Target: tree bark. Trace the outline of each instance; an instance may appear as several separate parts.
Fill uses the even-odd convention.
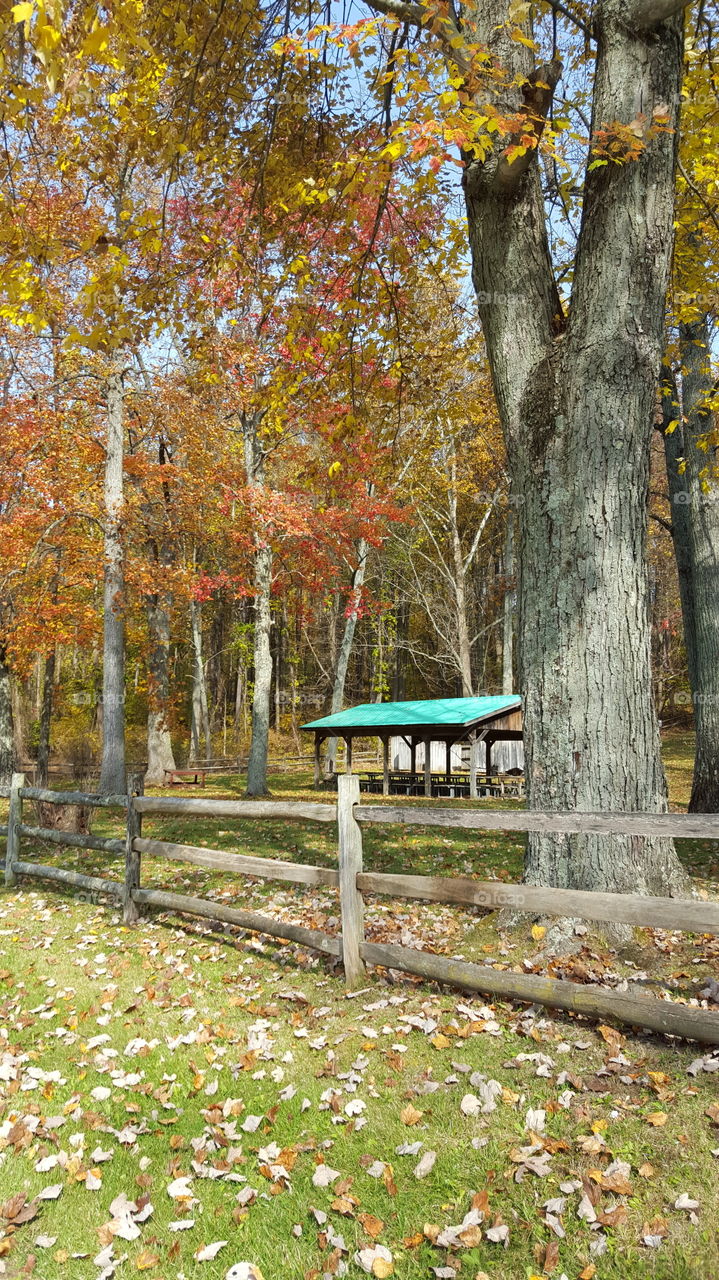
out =
[[[148,762],[144,780],[145,786],[160,785],[164,782],[165,770],[173,770],[176,766],[167,716],[170,694],[169,670],[170,652],[170,614],[166,597],[159,592],[149,600],[147,611],[149,646],[148,658],[149,696],[147,731]]]
[[[44,666],[42,697],[39,725],[39,737],[37,757],[37,786],[47,787],[49,766],[51,727],[56,656],[54,648],[46,656]]]
[[[689,547],[692,571],[694,647],[694,680],[692,687],[696,736],[696,750],[690,810],[696,812],[719,812],[719,492],[713,472],[719,452],[716,447],[704,448],[705,438],[712,429],[712,412],[706,402],[711,389],[709,326],[706,317],[694,324],[682,326],[680,337],[685,470],[683,477],[688,502],[684,507],[688,516]]]
[[[696,652],[696,633],[694,613],[693,561],[690,528],[689,496],[686,477],[680,470],[685,450],[685,435],[678,390],[673,375],[662,382],[661,391],[662,430],[669,499],[671,508],[671,533],[678,579],[689,683],[692,693],[697,687]]]
[[[10,681],[10,690],[12,713],[13,743],[14,758],[18,761],[25,761],[29,755],[30,719],[30,698],[26,680],[22,680],[11,672]]]
[[[202,611],[201,604],[193,598],[190,608],[191,630],[193,657],[193,671],[190,761],[201,760],[201,740],[204,736],[205,748],[205,759],[210,759],[212,752],[206,681],[202,641]]]
[[[353,571],[350,598],[345,619],[345,624],[338,653],[334,680],[330,713],[334,715],[343,709],[346,680],[353,646],[359,610],[360,597],[366,571],[368,548],[366,540],[360,539],[357,545],[357,563]],[[335,736],[328,740],[325,768],[326,775],[330,775],[336,772],[336,765],[338,740]]]
[[[470,632],[467,613],[466,564],[460,534],[458,518],[456,452],[453,441],[449,472],[448,501],[454,582],[458,655],[463,697],[473,697],[472,660]]]
[[[9,785],[14,771],[14,748],[11,685],[10,671],[4,647],[0,642],[0,785]]]
[[[267,778],[273,663],[271,647],[271,596],[273,569],[273,551],[262,527],[262,513],[256,513],[256,526],[253,533],[254,551],[254,644],[253,648],[254,680],[251,739],[247,773],[247,796],[259,796],[268,794]],[[265,482],[265,452],[258,433],[263,415],[259,412],[242,414],[245,467],[248,486],[263,489]]]
[[[107,435],[104,492],[105,522],[104,545],[103,654],[103,733],[101,770],[99,787],[102,794],[124,793],[126,786],[124,685],[125,681],[125,590],[122,527],[124,504],[123,475],[124,441],[124,396],[121,370],[114,368],[107,377]]]
[[[514,517],[512,507],[507,511],[503,563],[505,586],[503,605],[502,630],[502,694],[512,694],[514,690],[514,618],[516,603],[514,584]]]
[[[273,663],[271,649],[271,592],[273,561],[272,548],[268,545],[257,545],[254,555],[255,617],[254,636],[254,683],[252,717],[252,733],[247,773],[247,796],[268,795],[267,766],[269,746],[270,713]]]
[[[474,281],[509,458],[513,492],[521,496],[519,542],[519,645],[529,803],[531,808],[621,811],[665,809],[666,795],[651,688],[649,627],[644,553],[651,419],[661,354],[664,307],[671,251],[676,133],[682,65],[681,21],[672,18],[648,34],[633,30],[622,0],[606,0],[596,14],[597,53],[593,105],[592,134],[614,122],[652,121],[652,112],[668,113],[670,127],[647,139],[638,159],[590,167],[596,156],[589,154],[569,322],[565,324],[552,269],[536,152],[511,165],[500,139],[486,161],[467,156],[466,197]],[[525,870],[528,882],[567,887],[652,893],[676,891],[686,882],[670,840],[574,836],[530,838]],[[507,114],[528,112],[527,94],[533,80],[555,85],[560,66],[533,69],[530,50],[510,38],[505,4],[470,6],[479,37],[514,77],[526,77],[524,91],[510,86],[497,106]]]

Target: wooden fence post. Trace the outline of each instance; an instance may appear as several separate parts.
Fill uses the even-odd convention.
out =
[[[478,755],[478,745],[476,732],[470,735],[469,777],[469,792],[470,798],[477,798],[477,777]]]
[[[20,827],[22,820],[22,799],[19,793],[21,788],[25,787],[26,783],[25,775],[21,773],[13,773],[11,780],[11,786],[9,804],[5,870],[5,887],[15,887],[17,880],[14,869],[14,864],[20,860]]]
[[[360,953],[360,947],[364,940],[364,905],[362,896],[357,887],[357,875],[363,873],[362,830],[354,817],[353,806],[360,801],[359,778],[355,775],[338,775],[338,793],[337,812],[339,839],[339,880],[342,929],[342,957],[347,988],[352,988],[361,984],[365,976],[365,966]]]
[[[139,908],[133,898],[133,891],[140,889],[141,853],[133,848],[134,841],[141,836],[142,818],[134,803],[135,796],[144,794],[144,774],[128,775],[127,788],[127,814],[125,860],[125,875],[122,901],[123,905],[123,924],[132,925],[138,921],[140,914]]]

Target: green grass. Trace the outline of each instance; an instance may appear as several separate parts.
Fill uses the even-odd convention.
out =
[[[607,1042],[596,1027],[579,1019],[497,1003],[488,1015],[481,1001],[413,981],[369,975],[365,993],[347,999],[338,970],[311,953],[193,920],[155,916],[126,931],[112,909],[55,892],[35,880],[0,897],[0,1065],[0,1202],[61,1182],[61,1198],[41,1203],[37,1217],[0,1238],[5,1275],[33,1274],[43,1280],[77,1280],[101,1272],[91,1262],[102,1247],[114,1197],[149,1195],[153,1208],[137,1240],[115,1243],[119,1278],[143,1271],[152,1280],[219,1280],[237,1260],[256,1262],[267,1280],[320,1280],[346,1262],[348,1277],[365,1275],[354,1261],[355,1249],[371,1244],[370,1226],[391,1251],[398,1280],[433,1276],[432,1267],[454,1266],[460,1279],[522,1280],[543,1274],[547,1245],[557,1239],[556,1276],[620,1279],[696,1280],[719,1276],[719,1245],[713,1208],[719,1192],[719,1125],[710,1116],[719,1074],[686,1074],[699,1049],[646,1035]],[[444,906],[373,899],[367,903],[367,934],[374,938],[425,946],[499,965],[548,965],[527,927],[503,937],[491,916]],[[365,862],[369,868],[511,879],[521,876],[522,840],[506,836],[373,826],[365,830]],[[561,970],[585,980],[611,972],[640,976],[691,996],[706,973],[717,974],[718,941],[643,931],[620,957],[595,937]],[[145,821],[146,834],[241,852],[333,866],[336,857],[333,827],[272,821],[153,819]],[[337,929],[337,893],[257,882],[146,858],[142,883],[218,898],[312,926]],[[591,1189],[615,1158],[631,1165],[626,1195],[602,1191],[595,1212],[622,1206],[619,1223],[593,1231],[576,1215],[582,1191],[568,1192],[558,1240],[542,1219],[541,1204],[563,1194],[559,1184],[584,1178]],[[465,1217],[473,1192],[488,1193],[487,1227],[498,1221],[510,1227],[507,1249],[484,1238],[472,1248],[437,1249],[427,1237]],[[548,1175],[515,1178],[528,1108],[545,1108]],[[490,1115],[465,1116],[459,1106],[474,1071],[499,1082],[504,1091]],[[686,804],[692,744],[684,735],[666,743],[673,804]],[[173,1179],[192,1173],[192,1160],[221,1166],[218,1179],[192,1177],[196,1204],[188,1214],[176,1207],[165,1190]],[[31,855],[94,873],[113,873],[104,855],[38,845]],[[261,1173],[258,1152],[273,1142],[286,1155],[290,1182],[273,1184]],[[684,861],[712,892],[716,853],[693,841]],[[396,1146],[416,1140],[438,1155],[431,1173],[419,1182],[413,1174],[419,1157],[396,1155]],[[310,779],[285,775],[271,779],[276,796],[308,798]],[[311,1182],[319,1158],[341,1173],[340,1196]],[[29,1068],[61,1072],[62,1081],[19,1088],[10,1067],[26,1077]],[[656,1250],[641,1244],[645,1225],[659,1217],[668,1232]],[[530,1052],[549,1055],[548,1077],[512,1060]],[[235,1099],[237,1138],[227,1136],[218,1106]],[[700,1202],[697,1224],[673,1204],[683,1191]],[[219,779],[203,794],[241,795],[238,778]],[[197,1249],[218,1239],[229,1242],[213,1261],[194,1261]],[[142,1074],[138,1083],[121,1086],[108,1075],[114,1067]],[[87,1042],[105,1034],[118,1057],[104,1059]],[[388,1183],[370,1176],[366,1166],[378,1160],[392,1165]],[[115,818],[98,811],[95,833],[120,831]],[[247,1183],[261,1194],[244,1210],[235,1197]],[[128,1058],[124,1046],[139,1038],[159,1043]],[[64,1166],[36,1172],[36,1163],[61,1152]],[[358,1129],[343,1108],[354,1100],[364,1103]],[[191,1215],[194,1228],[172,1234],[168,1222]],[[401,1019],[408,1014],[432,1020],[430,1033]],[[415,1126],[401,1119],[409,1102],[423,1113]],[[241,1131],[247,1114],[264,1117],[256,1133]],[[95,1167],[102,1177],[98,1190],[87,1189],[84,1177]],[[131,1146],[117,1138],[130,1124],[141,1128]],[[108,1161],[92,1161],[97,1146],[112,1153]],[[37,1237],[58,1237],[47,1250],[34,1243]],[[340,1234],[348,1251],[338,1254],[331,1238]],[[334,1091],[336,1112],[319,1104]],[[659,1112],[667,1119],[657,1128],[646,1118]],[[250,1049],[259,1030],[270,1040]],[[233,1162],[219,1165],[230,1143]],[[329,1216],[319,1227],[312,1208]]]
[[[462,1276],[522,1277],[537,1271],[551,1234],[538,1213],[542,1202],[561,1194],[559,1183],[605,1169],[615,1157],[631,1163],[631,1195],[602,1194],[598,1208],[625,1202],[627,1222],[595,1234],[576,1216],[581,1192],[568,1194],[558,1265],[571,1278],[588,1266],[591,1242],[606,1233],[608,1252],[595,1260],[601,1277],[719,1274],[719,1256],[711,1207],[719,1192],[719,1162],[709,1152],[719,1141],[719,1130],[705,1114],[716,1094],[716,1077],[685,1075],[694,1051],[649,1038],[628,1038],[621,1048],[629,1062],[607,1078],[608,1095],[594,1093],[602,1064],[614,1052],[591,1025],[500,1006],[495,1011],[498,1035],[480,1029],[482,1001],[371,978],[366,993],[350,1000],[323,967],[302,970],[302,957],[270,944],[215,939],[202,925],[179,928],[151,921],[128,933],[109,912],[33,890],[5,896],[0,924],[0,964],[4,966],[3,1016],[12,1055],[30,1055],[20,1067],[62,1072],[63,1082],[24,1092],[5,1082],[0,1103],[0,1199],[60,1182],[64,1193],[10,1237],[9,1275],[35,1253],[35,1274],[51,1280],[95,1275],[87,1260],[72,1253],[98,1253],[114,1196],[149,1194],[154,1210],[135,1242],[118,1241],[116,1252],[130,1255],[120,1274],[132,1274],[145,1253],[158,1256],[148,1276],[220,1277],[238,1259],[258,1262],[266,1277],[322,1275],[333,1247],[324,1241],[310,1210],[323,1210],[351,1252],[370,1239],[358,1215],[370,1213],[383,1223],[378,1239],[392,1251],[397,1278],[428,1275],[452,1256],[419,1237],[428,1223],[441,1228],[462,1220],[473,1192],[489,1192],[489,1224],[498,1216],[510,1229],[508,1249],[488,1241],[458,1252]],[[231,1215],[243,1182],[193,1178],[195,1227],[171,1234],[167,1223],[181,1216],[165,1190],[170,1182],[192,1172],[193,1139],[204,1149],[203,1162],[213,1164],[224,1152],[208,1150],[207,1136],[221,1134],[222,1117],[211,1109],[239,1099],[237,1126],[247,1114],[265,1117],[257,1133],[239,1132],[232,1168],[261,1193],[238,1222]],[[514,1181],[512,1155],[525,1143],[524,1122],[528,1107],[548,1109],[546,1132],[554,1151],[548,1176]],[[474,1070],[500,1083],[506,1091],[492,1114],[468,1118],[459,1108]],[[290,1185],[272,1196],[257,1151],[273,1142],[291,1155]],[[311,1181],[319,1155],[346,1180],[346,1204]],[[413,1173],[418,1158],[396,1155],[396,1146],[414,1140],[437,1152],[436,1165],[422,1182]],[[638,1243],[644,1224],[658,1215],[667,1220],[669,1234],[656,1256]],[[532,1064],[507,1066],[518,1052],[550,1056],[550,1078],[537,1077]],[[702,1204],[697,1227],[671,1205],[684,1190]],[[37,1161],[60,1150],[77,1156],[70,1168],[35,1172]],[[560,1070],[571,1071],[575,1093],[568,1110],[558,1106]],[[396,1190],[366,1173],[368,1161],[390,1162]],[[194,1262],[195,1250],[221,1238],[230,1242],[214,1261]],[[107,1072],[116,1067],[143,1075],[138,1084],[118,1088]],[[343,1109],[353,1099],[364,1103],[365,1126],[356,1130]],[[87,1041],[104,1034],[119,1056],[103,1060]],[[328,1089],[336,1093],[340,1123],[318,1105]],[[401,1019],[409,1013],[437,1022],[429,1035]],[[270,1040],[247,1058],[253,1028],[265,1029]],[[122,1050],[138,1038],[160,1043],[129,1058]],[[116,1138],[129,1123],[143,1130],[129,1148]],[[94,1167],[103,1175],[99,1190],[88,1190],[81,1175]],[[423,1113],[417,1126],[403,1124],[402,1112],[409,1102]],[[597,1132],[607,1144],[593,1153],[582,1148]],[[38,1235],[58,1238],[47,1251],[32,1244]],[[669,1117],[656,1129],[645,1118],[660,1110]],[[107,1162],[94,1164],[96,1146],[113,1153]],[[26,1117],[40,1118],[34,1135],[22,1129]],[[196,1036],[191,1044],[167,1044],[188,1032]],[[62,1116],[61,1128],[43,1128],[47,1118]],[[98,1086],[112,1089],[107,1100],[92,1097]],[[655,1170],[649,1179],[637,1173],[648,1162]],[[15,1145],[7,1145],[7,1122],[12,1123]],[[421,1092],[428,1080],[440,1085],[434,1092]]]

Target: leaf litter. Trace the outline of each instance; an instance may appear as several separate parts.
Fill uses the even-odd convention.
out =
[[[335,1276],[456,1276],[542,1274],[619,1277],[613,1239],[641,1276],[644,1258],[656,1251],[701,1249],[702,1204],[712,1199],[707,1184],[719,1118],[713,1087],[719,1056],[550,1015],[545,1009],[496,1005],[378,977],[348,1000],[337,979],[314,967],[286,980],[292,956],[219,941],[210,931],[145,920],[130,934],[108,917],[35,892],[9,898],[1,949],[9,976],[2,988],[3,1037],[0,1041],[0,1273],[106,1280],[135,1270],[171,1280],[196,1265],[198,1275],[243,1280],[290,1275],[306,1280]],[[703,1162],[698,1172],[697,1134]]]

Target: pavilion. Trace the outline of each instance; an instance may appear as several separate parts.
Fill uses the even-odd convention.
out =
[[[320,754],[322,743],[330,737],[342,737],[346,745],[346,770],[352,773],[352,745],[355,738],[378,737],[383,745],[382,794],[390,794],[390,743],[392,738],[400,738],[409,747],[411,763],[407,793],[412,795],[412,783],[416,792],[419,780],[416,766],[418,745],[425,747],[421,788],[428,797],[433,794],[431,743],[443,743],[445,748],[445,786],[452,777],[451,747],[458,742],[470,742],[469,794],[475,794],[479,744],[485,744],[484,772],[490,777],[492,747],[495,742],[522,741],[522,711],[520,695],[508,695],[362,704],[305,724],[300,728],[314,734],[314,784],[319,785],[321,777]]]

